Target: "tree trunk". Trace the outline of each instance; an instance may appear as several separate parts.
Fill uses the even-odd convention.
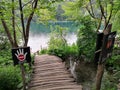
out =
[[[101,83],[104,72],[104,64],[98,64],[98,67],[96,77],[96,90],[100,90],[101,86]]]
[[[26,26],[26,41],[24,45],[25,46],[27,46],[29,37],[29,34],[30,24],[34,14],[35,10],[37,7],[38,0],[34,0],[34,3],[33,10],[28,18]]]
[[[15,25],[15,16],[14,5],[13,4],[12,11],[12,15],[13,14],[12,18],[12,22],[13,32],[14,43],[16,47],[18,47],[16,34]],[[12,3],[14,4],[14,0],[12,0]]]
[[[19,0],[20,11],[21,19],[22,30],[23,28],[22,32],[23,30],[22,34],[23,32],[24,43],[26,43],[26,35],[25,30],[24,19],[22,7],[22,3],[21,0]]]
[[[1,19],[2,24],[7,35],[12,47],[15,47],[14,42],[9,29],[7,26],[6,21],[5,23],[4,19]]]

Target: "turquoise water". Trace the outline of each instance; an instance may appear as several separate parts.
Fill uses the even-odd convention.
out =
[[[32,22],[31,25],[30,31],[30,35],[28,45],[31,47],[32,51],[32,52],[36,52],[37,51],[42,49],[40,48],[47,48],[48,46],[48,42],[50,38],[49,33],[50,35],[51,27],[51,26],[54,27],[57,25],[62,26],[60,27],[68,28],[68,33],[65,38],[66,38],[66,39],[68,43],[68,44],[72,45],[70,44],[76,43],[77,37],[76,38],[76,33],[78,28],[76,24],[74,22],[70,21],[69,22],[65,21],[60,21],[58,22],[54,22],[44,23],[46,24]]]
[[[61,26],[62,27],[67,28],[69,32],[76,32],[79,27],[75,22],[71,21],[59,21],[55,22],[51,22],[41,23],[32,22],[31,25],[31,32],[34,33],[50,33],[51,29],[52,31],[51,27],[53,27],[53,28],[57,25]]]

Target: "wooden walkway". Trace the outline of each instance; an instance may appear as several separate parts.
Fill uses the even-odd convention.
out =
[[[63,61],[59,58],[55,56],[46,55],[42,55],[40,56],[35,56],[34,68],[34,72],[32,76],[31,82],[30,82],[28,90],[82,90],[82,89],[81,85],[77,85],[77,84],[74,80],[70,73],[70,71],[69,73],[65,67],[64,63],[61,62]]]

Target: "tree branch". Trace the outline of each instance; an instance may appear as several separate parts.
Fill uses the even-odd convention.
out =
[[[95,19],[95,18],[91,12],[88,8],[88,6],[86,6],[86,10],[87,10],[91,17]]]
[[[90,4],[91,12],[93,16],[94,18],[95,16],[93,9],[92,3],[91,0],[89,0]]]
[[[25,30],[24,19],[22,7],[22,3],[21,0],[19,0],[20,12],[21,17],[21,21],[23,32],[24,43],[25,41],[26,43],[26,35]]]
[[[97,33],[100,28],[102,20],[102,14],[101,16],[97,29]]]
[[[104,18],[106,24],[106,17],[104,13],[104,9],[102,5],[100,0],[99,1],[99,2],[101,13]]]
[[[23,8],[27,5],[33,1],[34,0],[30,0],[30,1],[23,5],[22,8]]]
[[[100,19],[96,17],[95,16],[93,9],[91,0],[89,0],[90,4],[91,11],[88,6],[87,4],[86,9],[90,15],[93,19]]]
[[[34,4],[33,9],[29,17],[28,18],[26,26],[26,41],[24,45],[25,46],[27,46],[28,42],[29,34],[30,24],[34,14],[35,10],[37,7],[38,0],[34,0]]]
[[[13,31],[14,43],[16,47],[18,47],[16,37],[16,36],[15,23],[15,11],[14,13],[15,8],[14,10],[14,5],[13,5],[12,10],[12,23]],[[14,0],[12,0],[12,3],[14,4]]]
[[[10,42],[12,47],[16,47],[14,45],[14,42],[9,29],[7,26],[6,21],[5,23],[4,19],[1,19],[1,21],[5,31]]]
[[[107,21],[106,25],[104,29],[106,29],[109,23],[112,16],[113,10],[113,5],[114,7],[113,0],[111,2],[111,7],[110,14]]]

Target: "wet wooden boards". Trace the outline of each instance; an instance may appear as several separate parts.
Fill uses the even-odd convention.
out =
[[[31,81],[28,86],[29,86],[28,90],[82,90],[82,86],[77,84],[68,70],[66,69],[64,64],[61,59],[55,56],[46,55],[43,55],[39,56],[35,56],[34,69],[34,73],[33,73]]]

